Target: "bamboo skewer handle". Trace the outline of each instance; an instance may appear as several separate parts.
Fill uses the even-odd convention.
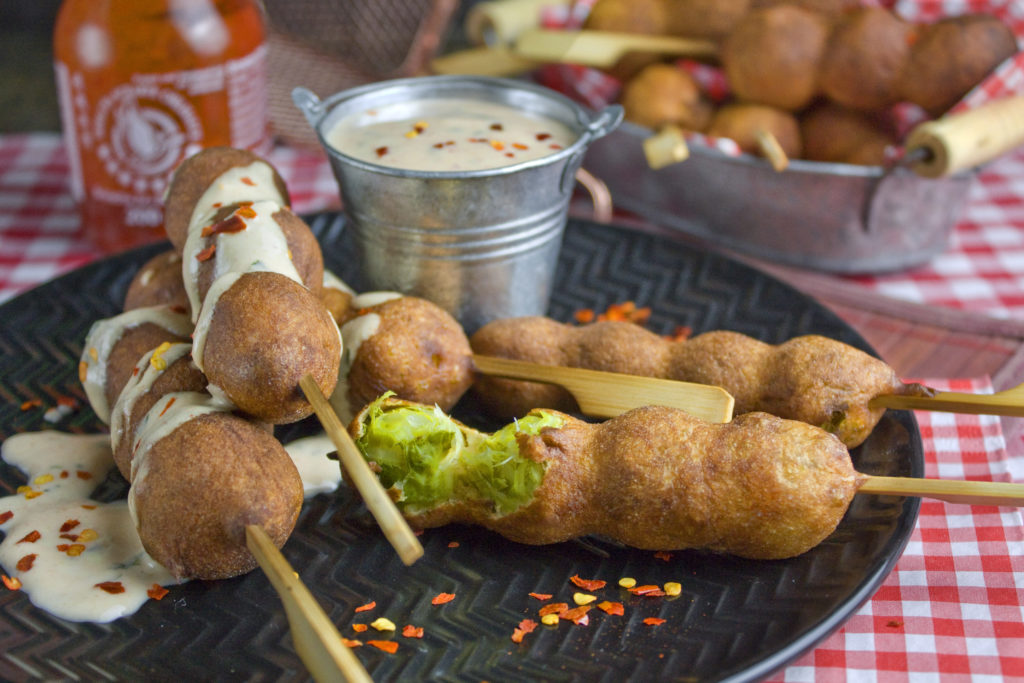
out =
[[[542,29],[529,29],[520,34],[512,49],[521,57],[541,62],[561,62],[596,67],[610,67],[616,64],[628,52],[637,52],[705,58],[715,57],[718,53],[718,46],[711,41],[665,36],[634,34],[588,30],[573,31]]]
[[[319,683],[333,681],[372,682],[371,678],[361,663],[344,643],[337,629],[266,533],[262,527],[250,525],[246,527],[246,545],[256,558],[262,569],[281,598],[288,619],[294,645],[311,676]]]
[[[381,529],[406,565],[411,565],[423,555],[424,551],[419,541],[377,478],[359,452],[355,444],[333,409],[312,377],[306,374],[300,381],[301,388],[312,405],[323,427],[337,449],[340,462],[360,493],[367,507],[373,515]]]
[[[864,475],[866,479],[857,492],[866,493],[919,497],[935,499],[953,503],[976,505],[1011,506],[1024,506],[1024,484],[996,482],[929,479],[924,478],[877,476]]]
[[[734,404],[734,398],[721,387],[670,380],[583,369],[544,365],[529,362],[474,354],[472,360],[477,371],[487,375],[561,385],[572,394],[583,413],[591,416],[610,418],[637,407],[649,405],[660,405],[678,408],[709,422],[723,423],[731,421]]]
[[[1024,384],[1009,389],[991,394],[975,394],[955,392],[939,392],[932,396],[918,396],[884,395],[873,398],[869,404],[872,408],[879,407],[898,409],[920,410],[1018,417],[1024,417]]]
[[[939,119],[921,124],[911,131],[906,143],[907,154],[912,154],[917,150],[927,151],[925,160],[910,165],[918,175],[929,177],[943,177],[985,163],[1024,143],[1024,94],[1000,98],[976,109],[962,113],[945,116]]]

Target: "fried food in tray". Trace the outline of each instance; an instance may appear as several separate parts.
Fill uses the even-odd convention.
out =
[[[792,113],[778,108],[760,104],[740,103],[731,103],[717,109],[706,131],[708,135],[729,138],[735,141],[741,150],[749,154],[763,155],[761,135],[767,135],[775,139],[786,156],[790,158],[797,158],[803,155],[800,126],[796,118]]]
[[[894,13],[882,7],[865,7],[852,10],[839,18],[832,32],[818,68],[818,75],[821,92],[834,102],[847,107],[868,111],[882,110],[901,101],[900,78],[909,57],[914,27]]]
[[[883,394],[925,395],[929,391],[917,384],[903,384],[886,363],[839,341],[815,335],[799,336],[775,346],[732,331],[711,331],[683,341],[671,341],[629,322],[605,321],[579,326],[567,325],[541,316],[496,320],[479,329],[469,340],[475,353],[547,364],[671,379],[720,386],[734,396],[736,414],[759,411],[825,428],[851,448],[863,443],[885,411],[868,405],[871,398]],[[512,419],[534,408],[549,408],[567,412],[579,410],[570,393],[554,385],[479,376],[471,392],[488,412],[501,419]]]
[[[942,19],[934,23],[920,26],[900,81],[900,92],[905,99],[921,107],[933,116],[939,116],[950,108],[1003,61],[1018,52],[1017,40],[1010,28],[995,17],[987,14],[970,14]]]
[[[789,111],[796,111],[808,105],[818,93],[817,70],[829,38],[830,22],[820,14],[789,5],[778,6],[754,10],[745,15],[723,42],[720,56],[722,65],[733,93],[738,100],[769,105]]]
[[[821,429],[761,413],[750,413],[723,425],[707,423],[678,410],[661,407],[642,407],[600,424],[587,423],[553,410],[534,410],[492,434],[481,433],[453,420],[435,407],[384,397],[363,409],[349,429],[363,455],[413,527],[428,528],[454,523],[481,525],[521,544],[548,544],[596,533],[634,547],[661,550],[696,548],[757,559],[781,559],[801,554],[824,540],[840,522],[861,481],[841,441]]]
[[[899,142],[891,122],[883,116],[844,107],[827,101],[824,101],[802,113],[799,120],[803,158],[815,161],[869,165],[882,165],[886,160],[886,150]]]
[[[670,64],[657,63],[646,67],[625,84],[620,101],[630,121],[657,131],[667,125],[674,125],[687,130],[701,131],[706,128],[711,119],[713,110],[711,104],[702,92],[700,86],[692,75]]]

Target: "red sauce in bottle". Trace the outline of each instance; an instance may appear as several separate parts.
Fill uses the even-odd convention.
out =
[[[83,234],[107,253],[165,238],[162,223],[162,199],[171,173],[182,160],[204,147],[228,145],[265,153],[269,148],[266,95],[265,34],[262,12],[257,0],[64,0],[58,15],[54,38],[55,65],[64,134],[72,171],[72,192],[80,208]]]

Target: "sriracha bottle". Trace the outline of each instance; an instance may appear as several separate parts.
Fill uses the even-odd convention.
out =
[[[227,145],[267,153],[270,145],[267,114],[264,17],[258,0],[64,0],[58,14],[54,37],[55,69],[65,143],[70,160],[72,193],[81,211],[82,234],[107,253],[165,238],[162,223],[163,196],[171,174],[182,160],[204,147]]]

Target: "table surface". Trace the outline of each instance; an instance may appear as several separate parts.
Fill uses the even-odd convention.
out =
[[[880,590],[837,632],[771,679],[781,681],[922,678],[946,680],[1024,680],[1024,522],[1019,509],[957,505],[925,500],[909,546]],[[986,392],[1024,383],[1024,152],[1023,148],[988,165],[978,174],[948,250],[923,266],[901,273],[854,277],[805,272],[768,263],[754,263],[828,305],[866,337],[905,380],[921,380],[939,389]],[[78,217],[68,188],[68,162],[57,134],[0,135],[0,302],[103,255],[78,236]],[[927,477],[1024,482],[1024,436],[1023,419],[917,412],[925,448]],[[294,208],[299,214],[339,208],[337,188],[321,152],[278,146],[269,156],[288,184]],[[623,220],[639,229],[672,233],[627,217]]]

